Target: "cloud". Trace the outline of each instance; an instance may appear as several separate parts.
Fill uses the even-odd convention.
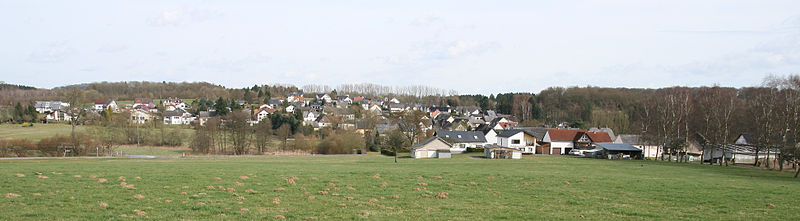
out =
[[[104,45],[97,49],[96,51],[102,53],[115,53],[127,50],[128,47],[126,45],[116,44],[106,44],[108,45]]]
[[[440,17],[432,15],[428,15],[428,16],[421,17],[413,20],[410,24],[414,26],[430,26],[436,24],[440,24],[444,23],[444,19]]]
[[[183,8],[185,9],[180,9],[164,11],[157,15],[147,19],[147,23],[153,26],[159,27],[174,26],[179,26],[194,22],[202,22],[223,16],[221,12],[213,10],[203,9],[187,8]]]
[[[61,62],[70,56],[78,52],[73,48],[68,46],[63,43],[55,43],[50,45],[50,47],[41,51],[37,51],[33,52],[28,56],[27,61],[37,63],[56,63]]]
[[[269,63],[272,59],[271,57],[263,54],[254,53],[247,56],[242,57],[233,59],[222,58],[206,59],[199,59],[192,64],[192,66],[197,66],[221,72],[241,72],[251,67],[252,67]]]

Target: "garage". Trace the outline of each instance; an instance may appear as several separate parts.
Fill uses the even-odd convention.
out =
[[[561,153],[561,148],[552,148],[552,155],[560,155]]]

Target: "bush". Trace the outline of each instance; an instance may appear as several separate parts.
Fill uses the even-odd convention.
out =
[[[482,147],[468,147],[466,150],[466,152],[484,152],[484,148]]]
[[[36,148],[35,144],[29,140],[25,139],[15,139],[11,140],[7,140],[2,143],[4,145],[0,148],[5,149],[1,152],[5,155],[11,156],[11,152],[12,154],[18,157],[24,157],[28,156],[27,152],[31,150],[35,150]]]
[[[59,147],[64,146],[62,145],[67,145],[72,146],[71,138],[66,136],[60,135],[56,135],[48,138],[44,138],[37,143],[38,150],[40,150],[43,154],[51,156],[57,156],[60,152]]]
[[[316,152],[322,154],[348,154],[353,153],[353,149],[360,150],[364,151],[364,140],[361,135],[350,132],[340,132],[335,134],[328,136],[317,146]]]
[[[391,149],[381,149],[381,153],[382,155],[391,156],[395,156],[395,152]],[[408,155],[410,154],[410,150],[402,148],[397,152],[401,155],[397,155],[399,156]]]

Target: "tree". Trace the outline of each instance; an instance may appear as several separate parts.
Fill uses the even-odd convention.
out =
[[[269,118],[264,118],[256,125],[255,132],[255,144],[258,149],[260,153],[263,153],[265,148],[268,147],[272,133],[272,125]]]
[[[289,137],[292,133],[291,128],[291,126],[287,124],[283,124],[278,128],[277,133],[276,131],[278,137],[282,139],[283,143],[282,145],[282,149],[285,150],[286,148],[286,144]]]
[[[228,122],[226,122],[227,127],[228,126],[232,141],[233,141],[234,155],[240,155],[245,154],[250,143],[250,136],[252,135],[248,121],[250,117],[248,113],[241,111],[236,111],[231,113],[228,117]]]
[[[419,137],[424,136],[423,132],[425,131],[428,126],[429,126],[430,122],[423,119],[426,114],[420,111],[413,110],[411,111],[404,111],[397,113],[392,116],[394,122],[403,133],[407,139],[409,144],[413,144],[417,142]]]
[[[400,149],[408,145],[408,141],[405,136],[403,131],[399,130],[392,130],[387,134],[386,145],[390,147],[394,153],[394,162],[397,163],[397,159],[399,152]]]
[[[86,115],[86,100],[83,92],[79,88],[75,88],[66,93],[66,100],[70,105],[65,112],[67,116],[69,116],[71,128],[71,136],[74,141],[76,137],[75,129],[82,119],[82,117]]]
[[[228,114],[229,113],[228,104],[226,100],[221,97],[219,97],[214,104],[214,108],[218,116],[224,116]]]

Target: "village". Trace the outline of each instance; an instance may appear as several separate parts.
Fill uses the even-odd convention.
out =
[[[248,115],[248,125],[253,126],[264,120],[269,120],[272,115],[297,116],[303,126],[318,131],[326,128],[354,131],[362,136],[370,134],[386,135],[390,130],[398,129],[398,122],[392,120],[392,116],[412,112],[423,113],[411,121],[420,124],[414,126],[422,136],[416,138],[410,145],[402,147],[411,158],[449,158],[454,154],[473,152],[483,152],[483,157],[491,159],[519,159],[524,155],[566,155],[592,158],[615,159],[655,159],[684,160],[688,162],[717,162],[728,161],[735,164],[753,164],[758,158],[775,161],[780,153],[777,149],[756,154],[752,150],[748,133],[742,133],[728,145],[707,151],[699,134],[688,139],[688,147],[681,152],[665,153],[666,149],[657,142],[648,142],[639,134],[615,134],[613,129],[607,127],[582,129],[571,127],[565,122],[553,127],[530,127],[520,126],[513,116],[473,106],[428,106],[417,103],[405,103],[394,97],[371,98],[362,96],[332,96],[326,93],[315,93],[308,96],[302,92],[290,92],[287,96],[276,99],[265,99],[263,103],[250,104],[243,100],[238,100],[225,104],[226,112],[234,111],[231,106]],[[104,113],[127,113],[130,124],[162,123],[166,125],[204,125],[209,119],[218,117],[215,104],[201,111],[192,109],[198,106],[177,98],[158,100],[147,98],[138,98],[131,102],[118,102],[113,99],[97,100],[85,108],[91,114],[100,115]],[[71,117],[67,111],[71,104],[61,101],[36,101],[34,106],[43,124],[70,121]]]

